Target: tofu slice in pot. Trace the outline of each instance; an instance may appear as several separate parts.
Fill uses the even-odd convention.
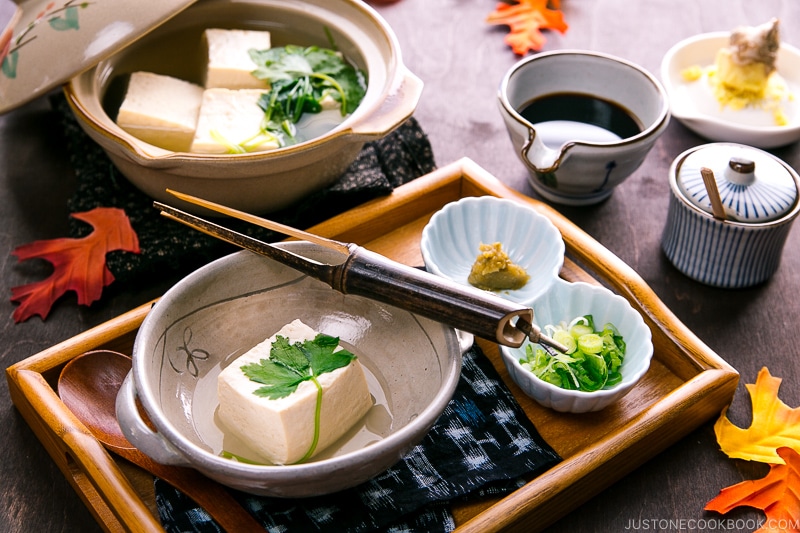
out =
[[[116,122],[123,130],[144,141],[167,150],[189,152],[194,137],[204,92],[201,86],[169,76],[146,72],[133,72],[130,77],[125,97],[118,112]]]

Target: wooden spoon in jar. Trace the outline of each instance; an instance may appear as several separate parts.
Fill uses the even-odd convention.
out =
[[[706,167],[701,167],[701,173],[707,193],[708,193],[711,204],[713,216],[719,220],[726,220],[727,216],[720,196],[715,177],[712,170]]]
[[[208,512],[211,517],[226,531],[237,532],[264,531],[264,527],[234,499],[225,487],[191,468],[159,464],[133,446],[123,434],[117,419],[115,406],[118,390],[132,366],[130,357],[113,351],[97,350],[80,355],[65,365],[58,380],[58,394],[63,402],[105,448],[165,481],[188,496]]]

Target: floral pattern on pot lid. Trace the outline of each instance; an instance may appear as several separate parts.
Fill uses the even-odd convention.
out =
[[[699,147],[687,155],[676,167],[676,177],[679,190],[690,203],[711,214],[712,206],[701,173],[701,167],[710,168],[713,172],[728,220],[747,223],[763,223],[778,219],[790,211],[798,201],[798,190],[797,175],[783,161],[760,149],[732,143],[713,143]]]
[[[133,2],[122,0],[23,0],[16,2],[9,0],[0,0],[0,113],[4,113],[33,99],[64,82],[132,43],[137,39],[192,4],[195,0],[137,0]]]

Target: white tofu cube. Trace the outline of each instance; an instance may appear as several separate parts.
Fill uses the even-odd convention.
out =
[[[198,85],[168,76],[146,72],[133,72],[130,77],[126,94],[117,116],[116,123],[125,131],[148,143],[172,151],[189,151],[194,136],[204,89]]]
[[[261,80],[250,74],[258,66],[250,59],[249,49],[263,50],[271,48],[271,37],[269,32],[265,31],[226,29],[207,29],[204,33],[204,38],[207,47],[208,59],[205,83],[205,88],[226,88],[230,89],[269,88],[269,83],[265,80]]]
[[[280,146],[278,141],[273,135],[261,133],[261,123],[265,112],[256,104],[264,91],[249,89],[234,90],[224,89],[206,89],[203,94],[195,135],[191,145],[191,152],[221,154],[235,152],[254,152],[274,149]]]
[[[295,392],[286,397],[274,400],[254,395],[254,391],[263,385],[250,380],[240,369],[243,365],[269,358],[272,343],[279,334],[293,342],[313,339],[317,333],[299,320],[295,320],[270,338],[259,344],[235,360],[221,372],[218,379],[219,417],[228,430],[256,453],[275,464],[292,464],[304,457],[313,442],[317,389],[311,381],[302,382]],[[319,439],[314,454],[322,451],[352,428],[367,412],[373,403],[363,370],[358,360],[354,360],[348,366],[320,375],[318,380],[323,389],[320,417]]]

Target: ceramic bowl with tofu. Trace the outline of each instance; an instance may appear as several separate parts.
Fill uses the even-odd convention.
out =
[[[196,212],[209,214],[174,199],[166,190],[177,190],[249,212],[268,213],[287,208],[336,181],[353,162],[366,142],[382,138],[412,116],[422,91],[422,82],[405,67],[396,37],[386,22],[367,4],[358,0],[200,0],[135,42],[65,84],[66,97],[83,130],[102,147],[123,175],[150,197]],[[342,97],[326,94],[317,104],[322,112],[304,115],[291,129],[295,130],[287,143],[281,128],[265,127],[265,111],[258,101],[272,86],[270,79],[251,74],[258,66],[250,57],[250,51],[280,49],[288,46],[317,47],[334,50],[359,73],[364,98],[348,113],[341,114]]]
[[[365,298],[341,294],[289,267],[243,250],[208,264],[180,281],[155,304],[138,331],[132,353],[133,365],[117,399],[117,415],[129,441],[157,462],[192,467],[227,486],[250,493],[279,497],[306,497],[342,490],[367,480],[393,465],[425,436],[451,399],[458,381],[465,344],[451,327]],[[288,347],[298,343],[316,354],[312,366],[322,391],[317,417],[317,384],[305,379],[287,396],[280,392],[294,380],[271,377],[271,362],[294,368]],[[313,259],[329,263],[341,257],[335,252],[305,241],[279,244]],[[256,392],[263,388],[277,390],[276,397]],[[138,402],[152,426],[141,417]],[[332,345],[321,341],[331,338],[339,339]]]

